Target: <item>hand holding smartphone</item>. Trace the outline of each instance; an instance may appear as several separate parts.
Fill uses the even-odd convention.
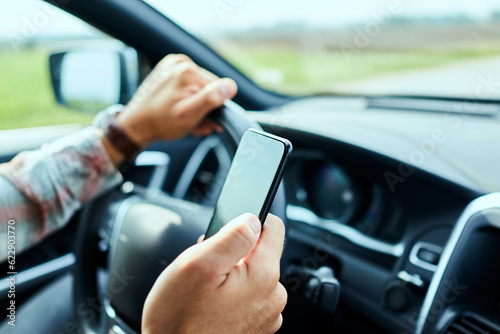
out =
[[[292,150],[292,144],[286,139],[261,131],[250,129],[245,132],[239,144],[217,202],[213,216],[205,235],[205,239],[212,236],[231,220],[244,213],[251,213],[257,216],[262,223],[265,221],[269,210],[283,175],[284,168]]]

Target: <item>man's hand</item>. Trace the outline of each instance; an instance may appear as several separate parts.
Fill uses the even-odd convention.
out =
[[[157,140],[171,140],[180,138],[192,132],[199,135],[206,135],[215,130],[220,130],[219,126],[203,118],[212,110],[222,105],[224,100],[233,98],[237,91],[236,83],[229,78],[221,79],[196,65],[188,56],[175,54],[166,56],[154,69],[141,85],[132,99],[123,112],[119,115],[117,120],[130,138],[143,147]]]
[[[284,239],[284,226],[279,218],[270,214],[265,223],[261,234],[261,223],[254,215],[246,214],[235,219],[226,225],[216,234],[210,238],[187,249],[168,267],[163,272],[156,281],[145,302],[142,319],[142,333],[274,333],[280,328],[283,320],[281,313],[285,306],[287,299],[286,289],[279,283],[279,268]]]

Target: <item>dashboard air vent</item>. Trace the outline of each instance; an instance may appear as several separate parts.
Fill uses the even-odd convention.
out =
[[[468,316],[461,316],[456,318],[451,324],[445,332],[445,334],[500,334],[500,329],[493,324],[475,315]]]

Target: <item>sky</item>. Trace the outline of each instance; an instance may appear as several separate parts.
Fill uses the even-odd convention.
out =
[[[22,0],[16,1],[0,0],[0,36],[4,37],[9,34],[20,34],[24,31],[30,34],[33,28],[38,33],[55,34],[64,31],[69,34],[87,34],[92,33],[93,29],[87,24],[67,13],[53,6],[38,0]]]
[[[300,23],[309,25],[334,26],[346,25],[372,19],[374,13],[396,7],[396,15],[415,17],[435,17],[459,15],[466,15],[478,20],[488,19],[493,11],[500,11],[500,1],[496,0],[313,0],[302,1],[282,0],[184,0],[180,1],[168,0],[146,0],[151,4],[168,15],[176,22],[193,32],[202,32],[208,28],[231,29],[243,29],[256,26],[266,27],[283,21]],[[0,0],[0,38],[10,34],[19,34],[24,30],[29,32],[31,27],[36,26],[37,33],[48,34],[64,32],[68,34],[89,34],[93,30],[74,17],[38,0]]]
[[[201,31],[205,28],[215,25],[228,29],[246,27],[258,24],[262,26],[274,25],[280,20],[293,21],[311,25],[321,25],[340,26],[370,20],[374,12],[395,8],[395,14],[413,17],[435,17],[465,14],[477,20],[488,19],[494,10],[500,11],[500,1],[496,0],[307,0],[303,1],[283,0],[187,0],[179,1],[153,0],[145,0],[167,14],[177,22],[192,29]]]

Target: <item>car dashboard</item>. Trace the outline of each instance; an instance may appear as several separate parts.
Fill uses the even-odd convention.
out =
[[[294,139],[295,150],[284,178],[287,195],[288,247],[302,251],[285,252],[284,266],[298,266],[307,268],[332,267],[341,285],[342,293],[341,304],[355,312],[363,314],[382,327],[382,332],[411,331],[417,318],[429,284],[435,271],[442,251],[459,216],[469,201],[467,192],[441,180],[441,184],[418,173],[405,180],[404,185],[391,191],[384,174],[396,170],[398,164],[360,148],[308,134],[292,131],[284,135]],[[349,323],[333,326],[348,330],[354,330]],[[301,280],[292,281],[291,287],[307,284]],[[356,329],[360,332],[374,332],[373,327],[367,324],[370,329]],[[310,301],[302,301],[302,304],[314,306]]]

